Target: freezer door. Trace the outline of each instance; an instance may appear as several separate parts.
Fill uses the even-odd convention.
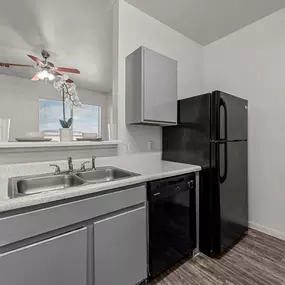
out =
[[[248,136],[248,101],[225,93],[219,91],[215,91],[212,95],[211,102],[211,136],[212,140],[227,140],[231,141],[236,140],[247,140]]]
[[[219,244],[221,252],[226,250],[233,245],[238,239],[244,235],[248,228],[248,175],[247,142],[243,141],[239,142],[214,143],[214,146],[216,150],[215,154],[217,163],[216,165],[217,169],[216,173],[217,175],[216,179],[219,183],[215,184],[219,187],[218,191],[219,199],[219,207],[215,208],[219,210],[220,220],[219,232],[220,240]]]

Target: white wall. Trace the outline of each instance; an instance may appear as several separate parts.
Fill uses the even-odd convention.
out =
[[[285,188],[284,184],[285,170],[284,164],[285,158],[285,32],[285,8],[251,25],[205,47],[205,91],[220,89],[249,100],[249,210],[251,225],[262,230],[285,239]]]
[[[0,77],[0,117],[9,118],[11,119],[11,129],[10,138],[13,139],[16,137],[23,137],[27,131],[39,131],[39,98],[52,99],[61,100],[59,93],[55,90],[51,84],[46,84],[42,82],[33,82],[29,80],[16,77],[7,76],[2,74]],[[82,103],[87,104],[98,105],[102,107],[102,134],[103,138],[107,138],[107,122],[108,118],[107,114],[108,100],[108,95],[103,94],[80,89],[78,89],[78,94]]]
[[[167,26],[130,5],[123,0],[118,0],[115,7],[114,28],[114,32],[117,37],[114,41],[114,59],[119,61],[114,63],[113,67],[118,69],[114,71],[114,81],[113,92],[118,108],[117,112],[118,120],[118,137],[124,144],[131,143],[131,147],[133,152],[148,150],[148,141],[154,141],[157,150],[161,148],[161,127],[143,126],[126,127],[125,120],[125,57],[142,45],[146,47],[154,50],[178,61],[178,99],[183,98],[202,93],[203,87],[203,47]]]

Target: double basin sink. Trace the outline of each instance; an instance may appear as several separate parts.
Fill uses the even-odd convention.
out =
[[[30,176],[16,177],[9,179],[8,194],[10,198],[52,191],[59,190],[67,190],[73,187],[78,186],[85,184],[94,184],[113,181],[138,176],[139,174],[134,173],[117,168],[113,167],[99,167],[94,170],[90,170],[75,172],[71,172],[61,173],[56,175],[50,174],[46,174]]]

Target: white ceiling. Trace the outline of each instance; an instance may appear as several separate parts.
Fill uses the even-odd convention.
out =
[[[268,15],[285,7],[285,0],[125,0],[129,3],[153,17],[188,37],[201,44],[206,45],[246,26]]]
[[[109,93],[112,88],[112,4],[116,0],[0,0],[0,62],[27,64],[33,63],[25,54],[30,54],[40,57],[40,52],[44,47],[51,55],[50,61],[57,66],[76,68],[82,71],[80,75],[70,75],[79,88]],[[197,42],[203,45],[208,44],[284,7],[285,7],[285,0],[126,0],[126,1]],[[37,70],[32,69],[12,67],[8,68],[0,67],[0,73],[27,78],[31,78]]]
[[[51,55],[50,61],[57,66],[76,68],[81,71],[81,75],[75,75],[71,74],[70,78],[74,80],[78,87],[93,90],[100,92],[111,92],[112,84],[112,7],[114,0],[6,0],[0,0],[0,62],[4,62],[26,64],[34,64],[25,54],[31,54],[39,57],[42,49],[46,49]],[[27,68],[18,68],[12,67],[8,68],[0,67],[0,73],[17,76],[25,78],[30,78],[35,74],[36,70]]]

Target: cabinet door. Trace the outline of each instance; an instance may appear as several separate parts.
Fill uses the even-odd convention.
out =
[[[175,124],[177,121],[177,61],[173,60],[153,51],[143,48],[143,63],[144,67],[143,80],[144,81],[143,88],[143,103],[144,109],[143,116],[145,121],[167,123]]]
[[[0,284],[7,285],[86,285],[87,280],[87,229],[83,228],[60,236],[49,239],[24,247],[5,253],[0,255]]]
[[[144,207],[138,209],[114,216],[95,223],[94,230],[94,236],[95,242],[94,246],[95,256],[95,285],[134,285],[147,278],[147,262],[146,217],[146,208]]]

